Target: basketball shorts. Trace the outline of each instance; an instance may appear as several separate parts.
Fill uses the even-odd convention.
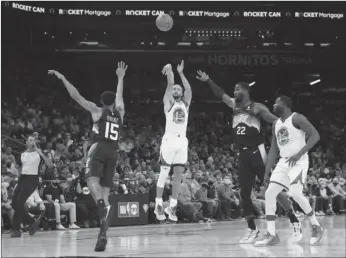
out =
[[[162,141],[160,151],[160,159],[161,165],[175,166],[179,165],[184,166],[186,163],[188,159],[188,140],[186,137],[182,137],[177,135],[165,134],[162,139]]]
[[[113,178],[115,171],[117,162],[118,154],[118,149],[114,145],[114,143],[102,142],[97,142],[92,145],[89,150],[86,163],[86,178],[92,177],[96,177],[100,178],[100,185],[111,188],[113,183]]]
[[[291,185],[299,183],[304,184],[306,180],[309,166],[309,159],[307,154],[301,157],[301,158],[293,167],[289,166],[289,163],[287,162],[289,158],[280,158],[280,159],[277,165],[272,173],[270,180],[270,182],[276,183],[286,188],[286,190],[289,190]]]
[[[239,183],[241,188],[247,188],[251,189],[255,184],[256,180],[256,176],[262,183],[264,179],[265,169],[265,165],[267,157],[267,154],[265,149],[264,144],[262,144],[256,147],[250,148],[245,147],[239,150],[238,163],[238,175]]]

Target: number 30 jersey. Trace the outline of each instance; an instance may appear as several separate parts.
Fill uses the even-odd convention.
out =
[[[113,145],[114,143],[114,147],[118,148],[118,142],[123,125],[122,120],[122,118],[119,112],[115,109],[114,108],[113,112],[108,109],[103,109],[102,114],[100,118],[96,123],[95,121],[92,129],[93,135],[93,143],[98,142],[105,142],[109,143]]]
[[[259,118],[255,114],[253,111],[254,109],[254,103],[251,103],[243,108],[239,108],[235,107],[233,117],[233,121],[232,126],[234,134],[234,137],[236,148],[241,149],[245,147],[254,148],[258,146],[263,143],[263,137],[261,133],[261,122]]]

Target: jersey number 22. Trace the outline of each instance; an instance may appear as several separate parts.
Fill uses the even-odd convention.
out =
[[[118,140],[118,131],[119,125],[114,123],[106,122],[105,134],[105,138],[110,139],[115,141]]]
[[[239,127],[237,127],[237,135],[245,135],[245,130],[246,128],[241,126]]]

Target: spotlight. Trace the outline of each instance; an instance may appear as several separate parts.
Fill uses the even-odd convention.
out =
[[[318,83],[321,82],[321,79],[317,79],[317,80],[310,82],[310,85],[313,85]]]

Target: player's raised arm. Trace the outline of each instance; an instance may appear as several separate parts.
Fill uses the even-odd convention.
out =
[[[221,98],[224,103],[233,109],[234,109],[235,105],[235,100],[225,93],[225,91],[220,87],[213,82],[206,73],[199,70],[200,71],[197,71],[198,76],[196,76],[197,79],[204,82],[207,82],[216,97]]]
[[[116,71],[117,77],[118,75],[118,80],[116,96],[116,108],[119,112],[122,118],[123,119],[125,112],[125,107],[123,99],[123,90],[124,78],[126,71],[128,67],[123,61],[119,62],[118,63],[118,67]]]
[[[256,106],[257,112],[261,117],[264,121],[271,123],[273,123],[279,118],[272,114],[266,106],[260,103],[256,103]]]
[[[174,74],[172,68],[173,67],[169,64],[168,64],[163,68],[162,73],[162,74],[167,76],[167,87],[164,96],[163,100],[164,104],[164,109],[165,113],[168,112],[172,105],[174,101],[172,91],[173,93],[174,78]]]
[[[88,101],[83,97],[80,94],[76,88],[66,79],[64,75],[63,75],[57,71],[53,70],[48,70],[48,74],[50,75],[54,75],[63,82],[71,97],[84,108],[90,112],[93,113],[99,112],[101,108],[96,105],[95,103]]]
[[[177,70],[181,78],[183,86],[184,86],[184,94],[183,99],[184,101],[187,105],[189,107],[191,103],[192,95],[192,90],[190,85],[183,72],[184,66],[184,61],[182,61],[180,65],[177,66]]]

